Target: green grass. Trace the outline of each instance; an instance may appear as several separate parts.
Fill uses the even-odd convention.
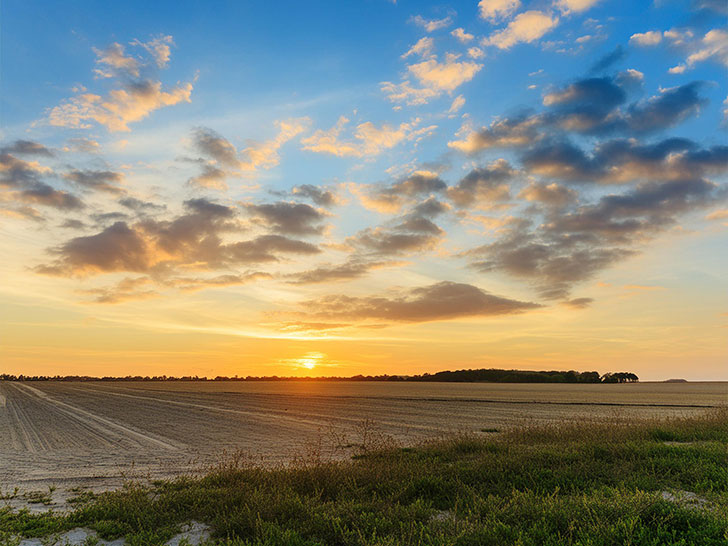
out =
[[[720,410],[701,417],[656,421],[547,425],[453,438],[411,447],[388,446],[366,451],[347,463],[302,459],[290,468],[263,469],[233,461],[201,477],[179,479],[147,485],[131,483],[119,491],[95,495],[85,494],[69,513],[34,514],[0,508],[0,540],[14,536],[43,536],[80,526],[94,528],[103,539],[125,536],[131,545],[159,545],[176,533],[182,523],[197,520],[212,527],[213,543],[230,546],[255,545],[522,545],[684,545],[728,545],[728,410]],[[664,491],[697,493],[701,500],[700,506],[661,498]]]

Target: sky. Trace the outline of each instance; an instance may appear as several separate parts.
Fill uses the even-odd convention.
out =
[[[722,0],[616,2],[612,0],[472,0],[457,2],[362,0],[319,2],[122,2],[5,0],[2,5],[0,77],[0,357],[3,373],[62,375],[303,375],[408,374],[481,367],[551,370],[633,371],[643,379],[728,380],[728,84],[728,9]]]

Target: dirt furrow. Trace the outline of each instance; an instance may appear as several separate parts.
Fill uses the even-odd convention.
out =
[[[74,420],[96,431],[111,445],[119,444],[119,438],[129,440],[133,443],[143,446],[149,445],[167,450],[178,450],[181,446],[157,438],[113,421],[67,403],[55,399],[37,388],[17,382],[14,386],[27,392],[54,407],[55,411],[60,412]]]

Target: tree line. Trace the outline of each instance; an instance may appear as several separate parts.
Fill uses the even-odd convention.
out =
[[[572,370],[568,371],[538,371],[491,369],[464,369],[452,371],[442,371],[431,374],[427,373],[416,375],[357,375],[349,377],[330,376],[326,377],[250,376],[240,377],[218,376],[211,378],[204,376],[144,376],[136,375],[99,377],[80,375],[57,375],[53,376],[37,375],[33,376],[25,375],[0,374],[0,381],[71,381],[75,382],[94,381],[122,382],[127,381],[387,381],[410,382],[482,382],[515,383],[627,383],[639,381],[638,375],[630,372],[611,372],[600,375],[597,371],[580,372]]]

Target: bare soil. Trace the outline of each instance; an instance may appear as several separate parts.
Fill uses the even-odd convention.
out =
[[[88,382],[0,382],[0,493],[7,495],[17,488],[21,491],[10,503],[27,502],[21,492],[50,490],[56,508],[82,489],[97,491],[119,487],[126,479],[158,479],[200,471],[236,453],[264,465],[286,464],[298,457],[348,457],[356,450],[389,438],[405,443],[456,433],[473,433],[531,423],[571,420],[608,420],[691,415],[712,407],[728,405],[728,383],[644,383],[624,385],[487,384],[320,382]],[[40,502],[36,509],[48,508]]]

